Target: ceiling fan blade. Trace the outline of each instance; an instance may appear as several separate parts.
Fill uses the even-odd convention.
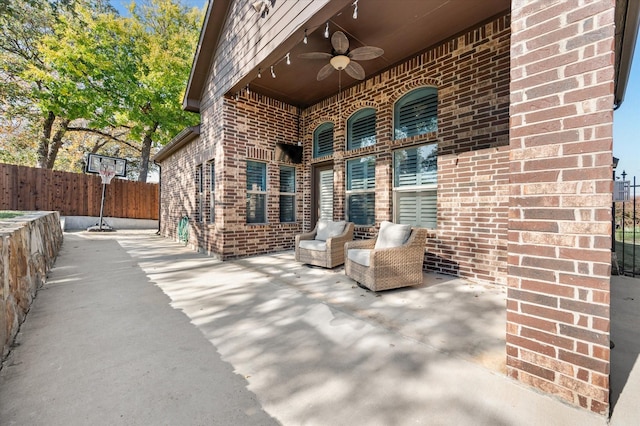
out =
[[[348,39],[344,33],[340,31],[336,31],[331,38],[331,42],[334,49],[338,54],[342,54],[346,53],[349,47],[349,43]]]
[[[335,68],[329,63],[324,66],[320,70],[317,75],[317,81],[320,81],[326,78],[333,72]]]
[[[344,69],[345,72],[350,76],[355,79],[359,80],[363,80],[365,77],[365,72],[362,66],[359,64],[353,61],[351,61]]]
[[[298,58],[307,59],[331,59],[332,55],[330,53],[322,52],[309,52],[307,53],[303,53],[298,55]]]
[[[372,46],[365,46],[354,49],[347,55],[350,59],[355,60],[369,60],[377,58],[384,54],[384,50],[380,48]]]

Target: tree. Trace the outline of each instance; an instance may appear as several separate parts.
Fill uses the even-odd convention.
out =
[[[75,84],[68,76],[54,69],[43,54],[43,42],[47,37],[51,37],[64,28],[65,16],[75,16],[77,7],[92,7],[98,14],[112,9],[105,0],[64,0],[36,1],[5,0],[2,7],[4,13],[0,14],[0,61],[2,65],[0,72],[0,103],[4,119],[8,122],[21,118],[30,121],[30,127],[37,135],[38,143],[36,157],[36,166],[52,168],[70,122],[75,119],[83,117],[85,104],[81,96],[77,96]]]
[[[1,25],[7,24],[5,40],[0,46],[4,67],[1,71],[0,95],[8,117],[28,117],[31,123],[37,123],[38,133],[37,166],[52,168],[62,147],[72,139],[69,135],[77,132],[91,133],[102,142],[101,150],[110,144],[130,152],[133,148],[140,151],[139,180],[146,181],[151,150],[166,143],[183,128],[197,123],[198,117],[182,110],[181,104],[202,19],[202,12],[196,8],[189,10],[174,0],[153,0],[141,6],[132,5],[132,17],[121,17],[102,0],[60,0],[60,3],[28,3],[25,9],[31,11],[13,13],[14,20],[2,18]],[[8,0],[14,6],[17,0]]]
[[[198,124],[199,117],[182,109],[181,102],[186,86],[203,16],[202,12],[196,8],[188,9],[173,0],[151,0],[147,4],[133,8],[132,19],[138,40],[138,45],[141,49],[142,65],[138,70],[136,77],[137,84],[130,93],[128,100],[130,107],[126,109],[126,119],[131,125],[132,135],[141,138],[142,150],[140,173],[140,180],[146,180],[150,154],[152,147],[166,144],[173,136],[186,127]]]
[[[81,99],[84,110],[77,112],[87,119],[91,129],[124,128],[129,130],[127,137],[131,140],[136,140],[141,151],[140,160],[139,181],[146,181],[152,148],[165,144],[184,127],[197,124],[199,118],[195,115],[182,110],[181,101],[185,89],[202,16],[198,9],[189,10],[172,0],[153,0],[147,4],[132,8],[132,17],[120,17],[109,14],[91,16],[90,10],[81,10],[74,22],[64,22],[60,31],[44,38],[44,55],[59,74],[63,74],[76,84],[64,86],[64,95],[72,94],[77,99]],[[72,132],[76,127],[67,127]]]

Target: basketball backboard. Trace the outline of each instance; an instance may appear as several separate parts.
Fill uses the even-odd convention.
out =
[[[85,171],[88,173],[100,174],[101,170],[108,168],[112,169],[117,177],[126,177],[126,168],[127,160],[119,158],[99,155],[95,154],[89,154],[86,165]]]

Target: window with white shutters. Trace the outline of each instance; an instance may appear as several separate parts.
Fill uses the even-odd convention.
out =
[[[208,163],[209,165],[209,223],[215,223],[215,166],[213,160]]]
[[[422,87],[409,92],[397,101],[394,108],[394,135],[395,139],[401,139],[436,131],[437,129],[437,117],[438,95],[437,89],[433,87]]]
[[[196,222],[204,222],[204,184],[203,165],[201,164],[196,167],[195,183],[196,185]]]
[[[295,168],[287,166],[280,166],[280,222],[295,222]]]
[[[395,151],[393,160],[394,168],[394,183],[393,187],[394,199],[394,221],[398,223],[434,229],[437,223],[437,144],[429,144]]]
[[[247,161],[247,175],[246,179],[247,189],[247,200],[246,219],[247,223],[267,223],[266,210],[267,193],[266,182],[266,164],[252,161]]]
[[[376,112],[374,108],[365,108],[354,113],[347,121],[347,149],[351,150],[368,146],[374,145],[376,141],[375,131],[376,123]]]
[[[347,186],[346,190],[347,204],[347,216],[348,220],[358,225],[371,225],[375,224],[375,157],[369,156],[352,160],[348,160],[346,164],[347,168]]]
[[[333,198],[334,194],[333,185],[333,169],[329,169],[327,170],[323,170],[319,172],[320,185],[319,192],[320,192],[319,197],[319,219],[333,220]]]
[[[334,126],[332,122],[327,122],[320,125],[314,132],[313,157],[316,158],[327,156],[333,154],[334,134]]]

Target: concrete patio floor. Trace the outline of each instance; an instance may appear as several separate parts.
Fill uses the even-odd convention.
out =
[[[0,424],[33,425],[82,424],[347,425],[455,424],[460,425],[605,425],[607,420],[532,390],[504,376],[505,287],[472,284],[462,279],[426,273],[423,286],[378,293],[363,290],[344,275],[342,268],[327,270],[295,263],[292,251],[224,262],[194,252],[145,230],[108,233],[66,233],[64,246],[19,335],[16,346],[0,371]],[[638,417],[639,378],[638,349],[640,288],[633,279],[615,278],[612,293],[612,337],[617,346],[612,353],[612,388],[615,392],[612,425],[636,424]],[[616,327],[615,311],[624,316],[623,327]]]

